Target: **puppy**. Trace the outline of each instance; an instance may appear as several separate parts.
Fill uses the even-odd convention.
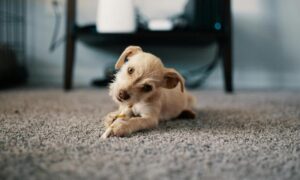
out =
[[[139,46],[129,46],[124,51],[116,63],[115,68],[120,71],[116,73],[114,81],[109,85],[109,93],[112,98],[119,106],[119,110],[109,113],[104,119],[105,128],[112,128],[112,134],[116,136],[125,136],[137,131],[156,127],[159,123],[159,121],[169,120],[180,116],[184,118],[195,118],[195,114],[193,111],[194,101],[195,103],[194,97],[187,93],[185,89],[183,77],[174,69],[164,67],[164,66],[159,58],[149,53],[144,52]],[[114,121],[123,109],[129,107],[130,107],[134,115],[126,121]]]

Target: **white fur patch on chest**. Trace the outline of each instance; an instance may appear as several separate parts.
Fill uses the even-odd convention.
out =
[[[136,104],[132,107],[133,114],[136,116],[142,116],[142,117],[146,115],[150,115],[151,113],[151,108],[149,104],[150,103],[141,102]]]

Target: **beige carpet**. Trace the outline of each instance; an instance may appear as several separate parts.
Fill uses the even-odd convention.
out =
[[[161,124],[158,129],[136,133],[129,137],[123,138],[112,138],[106,141],[100,141],[99,136],[104,130],[101,121],[102,116],[115,108],[105,90],[77,90],[66,94],[60,90],[14,90],[14,91],[0,91],[0,179],[117,179],[211,179],[300,179],[300,93],[294,92],[241,92],[234,95],[225,95],[221,92],[195,92],[199,101],[198,120],[176,120]]]

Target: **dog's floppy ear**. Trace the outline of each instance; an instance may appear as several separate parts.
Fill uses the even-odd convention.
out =
[[[142,51],[141,47],[137,46],[128,46],[123,52],[119,58],[115,65],[115,69],[120,69],[125,62],[125,61],[128,57],[132,56],[137,53],[139,52],[143,52]]]
[[[171,89],[176,87],[178,83],[180,83],[180,87],[182,92],[184,92],[184,79],[175,69],[169,68],[165,68],[164,76],[163,78],[162,87],[166,88]]]

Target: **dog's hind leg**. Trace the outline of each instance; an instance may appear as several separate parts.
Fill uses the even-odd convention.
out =
[[[196,113],[194,111],[190,110],[183,110],[177,118],[182,119],[195,119],[196,117]]]
[[[191,94],[187,94],[187,107],[185,108],[190,109],[194,109],[196,107],[197,101],[195,97]]]

